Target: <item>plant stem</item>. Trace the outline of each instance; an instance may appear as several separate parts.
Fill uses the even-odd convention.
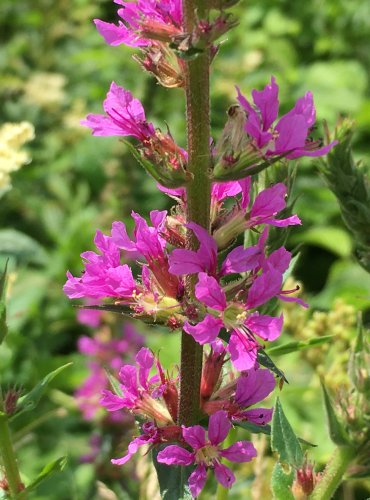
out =
[[[3,404],[2,395],[0,391],[0,455],[1,457],[7,483],[8,481],[10,497],[15,499],[24,488],[20,475],[11,437],[8,421],[8,416],[3,411]]]
[[[188,169],[193,175],[193,179],[187,187],[187,220],[192,221],[209,230],[210,208],[210,180],[208,175],[210,166],[210,116],[209,93],[209,76],[210,58],[209,51],[206,50],[194,59],[186,62],[185,67],[185,81],[188,159]],[[183,332],[181,343],[181,368],[179,412],[179,424],[192,425],[197,421],[199,413],[200,389],[200,384],[202,365],[202,347],[189,335]],[[184,22],[185,31],[189,33],[193,31],[196,21],[196,14],[201,17],[204,13],[204,6],[202,0],[183,0]],[[188,299],[194,299],[194,279],[188,277],[186,281],[186,291]],[[188,249],[195,250],[198,245],[198,241],[191,232],[189,232],[186,245]]]
[[[323,473],[322,477],[318,483],[310,496],[310,500],[330,500],[342,481],[345,473],[349,465],[356,456],[356,451],[354,448],[347,446],[338,446],[334,451]]]

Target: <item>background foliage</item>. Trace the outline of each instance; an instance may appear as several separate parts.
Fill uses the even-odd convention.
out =
[[[82,499],[95,495],[93,464],[79,464],[79,457],[88,450],[92,426],[83,421],[71,395],[86,376],[85,360],[76,350],[77,337],[88,330],[76,323],[76,312],[61,291],[67,268],[77,275],[81,271],[80,252],[91,248],[96,227],[108,231],[112,220],[123,220],[131,226],[130,210],[147,214],[151,208],[169,208],[169,200],[161,194],[116,138],[94,138],[78,122],[89,112],[101,112],[101,103],[112,80],[129,89],[142,100],[150,120],[162,128],[168,123],[175,138],[183,146],[185,139],[182,91],[163,89],[144,74],[129,56],[127,48],[107,46],[95,30],[92,18],[115,20],[115,8],[111,1],[95,0],[21,0],[9,1],[0,4],[0,123],[28,120],[35,125],[36,138],[28,148],[33,161],[12,176],[13,188],[0,199],[0,254],[2,267],[9,256],[10,273],[8,319],[10,332],[0,352],[0,377],[3,387],[16,383],[26,391],[49,372],[70,361],[75,364],[55,380],[32,418],[42,420],[30,430],[26,414],[18,419],[15,426],[21,469],[26,477],[34,477],[46,462],[68,454],[68,463],[63,472],[39,487],[35,498]],[[255,87],[261,87],[274,73],[280,86],[282,108],[286,110],[307,90],[313,91],[319,119],[325,118],[332,130],[339,115],[348,115],[356,120],[355,155],[369,162],[370,118],[370,4],[362,0],[314,0],[310,2],[292,2],[288,0],[242,0],[234,10],[241,24],[226,37],[215,60],[212,81],[213,104],[212,109],[213,133],[216,139],[225,122],[225,112],[235,99],[235,82],[247,94]],[[293,275],[300,280],[311,307],[308,313],[287,306],[285,312],[287,322],[283,340],[304,340],[317,336],[336,335],[330,343],[275,359],[284,369],[290,383],[279,396],[298,436],[320,445],[309,452],[320,468],[333,449],[325,428],[318,374],[325,374],[327,385],[335,390],[346,381],[345,367],[349,345],[355,334],[356,311],[363,310],[365,324],[370,322],[370,278],[351,256],[353,242],[341,219],[336,199],[327,188],[314,161],[303,161],[298,168],[294,192],[298,197],[294,206],[305,224],[291,232],[288,247],[300,246],[300,255]],[[273,459],[266,458],[265,463],[247,467],[245,478],[233,491],[231,498],[268,498],[270,494],[262,477],[272,469]],[[146,331],[152,349],[161,349],[163,365],[177,362],[177,335],[164,339],[160,331]],[[138,498],[137,485],[125,478],[126,494],[116,484],[120,473],[116,469],[103,478],[123,498]],[[337,498],[365,498],[370,495],[363,480],[354,486],[344,486]],[[256,447],[269,448],[263,436],[256,439]],[[151,497],[149,476],[146,493],[141,487],[141,498]]]

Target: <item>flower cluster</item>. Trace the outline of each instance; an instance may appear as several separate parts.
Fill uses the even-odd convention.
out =
[[[33,140],[35,136],[33,124],[24,121],[20,123],[5,123],[0,128],[0,192],[4,192],[11,188],[11,181],[10,174],[13,172],[18,170],[21,166],[30,162],[29,154],[20,148],[27,142]]]
[[[117,11],[119,18],[118,25],[97,19],[94,20],[97,30],[109,45],[116,46],[121,44],[139,49],[142,55],[134,57],[143,69],[153,74],[162,85],[171,88],[184,86],[184,60],[179,54],[192,56],[206,47],[210,47],[214,55],[218,50],[212,43],[237,24],[231,15],[224,12],[227,5],[220,4],[214,8],[220,12],[215,16],[207,16],[207,19],[199,19],[192,33],[185,32],[183,26],[182,0],[138,0],[134,2],[128,2],[121,0],[114,1],[121,6]]]
[[[237,98],[239,105],[232,106],[229,110],[229,119],[225,127],[223,135],[216,149],[217,156],[214,171],[214,177],[219,180],[225,180],[229,178],[241,178],[261,171],[275,161],[285,158],[290,160],[306,156],[321,156],[327,154],[338,142],[334,141],[324,146],[321,139],[315,140],[311,134],[315,130],[316,114],[312,93],[308,92],[296,101],[294,107],[274,124],[278,116],[279,106],[278,96],[279,88],[273,76],[270,82],[262,91],[252,90],[253,104],[249,102],[237,87]]]
[[[283,327],[283,316],[275,312],[278,301],[294,301],[306,306],[295,294],[298,288],[284,289],[284,277],[291,264],[291,253],[282,246],[271,251],[269,241],[269,227],[281,228],[302,224],[297,214],[287,214],[287,188],[282,182],[259,190],[250,176],[278,161],[326,154],[336,143],[323,146],[320,141],[311,138],[315,122],[315,109],[311,92],[299,99],[293,109],[279,119],[278,87],[273,77],[262,91],[253,90],[253,105],[237,90],[238,105],[231,106],[223,133],[212,149],[209,177],[211,188],[209,227],[202,227],[189,218],[187,186],[194,180],[188,169],[188,153],[175,143],[169,131],[163,133],[147,120],[143,106],[130,92],[113,82],[103,105],[105,114],[90,114],[82,123],[92,129],[94,135],[132,137],[137,143],[131,148],[134,155],[157,182],[160,190],[175,200],[176,205],[170,212],[154,210],[150,212],[150,222],[133,211],[134,233],[129,235],[124,222],[114,221],[109,236],[97,231],[94,242],[99,252],[83,252],[84,272],[79,278],[68,272],[64,291],[69,298],[100,301],[99,310],[117,311],[152,324],[164,325],[172,331],[181,329],[206,349],[199,391],[199,425],[179,426],[179,387],[182,373],[171,374],[165,371],[157,357],[145,346],[136,355],[134,364],[126,364],[120,368],[113,389],[103,388],[100,404],[110,412],[126,411],[140,418],[140,434],[132,440],[125,455],[111,461],[122,466],[144,445],[157,449],[156,461],[167,465],[194,466],[188,481],[192,496],[197,497],[205,484],[208,469],[214,471],[217,481],[226,488],[235,482],[233,472],[221,461],[248,462],[257,455],[251,442],[238,441],[227,447],[222,446],[232,425],[246,422],[263,427],[272,419],[272,408],[254,406],[269,396],[275,386],[275,376],[260,364],[265,343],[278,339]],[[184,85],[184,61],[206,48],[214,55],[213,42],[234,23],[223,10],[234,2],[221,1],[209,7],[206,20],[196,18],[194,32],[185,33],[181,3],[177,0],[139,0],[132,2],[117,0],[119,25],[94,20],[98,30],[110,45],[126,44],[141,51],[140,64],[165,86],[174,87]],[[246,231],[252,231],[257,235],[250,246],[239,245],[238,238]],[[105,354],[94,342],[85,340],[85,350]],[[121,343],[108,348],[120,353]],[[189,248],[189,238],[198,245]],[[189,276],[194,287],[189,294]],[[211,9],[220,11],[212,18]]]
[[[165,373],[158,359],[146,348],[142,348],[136,356],[136,366],[126,365],[121,368],[119,375],[119,390],[115,394],[109,390],[104,390],[101,403],[107,410],[113,412],[123,408],[148,420],[142,426],[142,434],[132,440],[128,448],[128,452],[122,457],[111,461],[118,465],[123,465],[143,446],[148,445],[152,447],[169,444],[157,456],[157,461],[170,465],[197,465],[189,480],[190,491],[195,498],[205,484],[207,469],[214,470],[217,480],[226,487],[230,487],[235,480],[232,471],[220,462],[222,457],[235,462],[249,461],[257,454],[251,442],[240,441],[223,450],[220,445],[226,438],[233,422],[249,421],[259,425],[264,425],[271,420],[272,409],[258,408],[249,408],[265,398],[275,387],[275,377],[267,370],[255,366],[220,386],[220,377],[226,352],[221,342],[215,342],[206,358],[202,376],[201,392],[202,408],[205,414],[210,415],[208,429],[208,439],[202,426],[198,425],[187,427],[177,425],[178,377],[172,377]],[[151,371],[155,365],[156,373],[151,376]],[[188,451],[189,446],[194,451]]]

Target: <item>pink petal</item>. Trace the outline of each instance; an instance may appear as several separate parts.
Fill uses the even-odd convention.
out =
[[[221,410],[216,412],[209,418],[208,435],[209,440],[213,445],[217,445],[225,440],[231,427],[231,424],[227,416],[228,415],[226,411]]]
[[[279,337],[281,333],[283,325],[283,314],[279,317],[274,317],[266,315],[261,315],[258,313],[254,313],[248,317],[244,324],[255,334],[264,340],[272,341]]]
[[[199,273],[198,278],[198,282],[195,288],[195,294],[197,299],[213,309],[217,310],[222,311],[226,308],[227,304],[226,297],[224,292],[222,288],[216,279],[210,276],[205,273]]]
[[[260,217],[265,217],[270,216],[279,212],[285,208],[286,204],[285,198],[287,190],[286,186],[282,183],[278,183],[271,187],[264,190],[258,194],[252,207],[251,212],[251,218]]]
[[[169,445],[158,453],[157,460],[159,463],[163,463],[167,465],[175,465],[188,466],[194,462],[194,454],[187,450],[179,446],[175,445]]]
[[[273,269],[268,270],[268,271],[257,277],[248,292],[247,305],[248,308],[254,308],[260,306],[274,297],[280,292],[282,284],[282,273]]]
[[[198,425],[188,427],[182,426],[182,434],[184,439],[194,450],[198,450],[206,445],[206,435],[205,430],[202,426]]]
[[[183,327],[184,331],[192,336],[199,344],[203,345],[207,343],[213,342],[217,337],[219,332],[223,325],[223,321],[209,314],[207,314],[205,318],[200,322],[195,325],[191,325],[190,323],[186,321]]]
[[[261,91],[253,90],[252,95],[254,102],[259,109],[260,109],[263,123],[263,128],[266,132],[278,116],[279,104],[278,96],[279,88],[275,81],[275,79],[272,75],[271,79],[271,83],[265,86],[265,88]]]
[[[220,484],[226,488],[230,488],[233,484],[235,481],[235,477],[233,473],[230,468],[229,468],[223,464],[216,462],[215,461],[214,468],[215,476],[217,480]]]
[[[274,376],[268,369],[250,369],[238,378],[235,396],[235,400],[240,407],[247,407],[263,400],[274,390],[276,383]]]
[[[147,348],[142,347],[139,351],[136,356],[136,361],[139,366],[139,380],[140,384],[143,388],[147,388],[148,384],[147,380],[151,369],[153,365],[154,361],[154,357],[151,351]]]
[[[244,411],[239,414],[234,420],[245,420],[253,423],[257,425],[265,425],[271,421],[273,412],[273,409],[259,408],[255,408],[253,409]]]
[[[258,455],[257,454],[256,450],[251,442],[245,441],[236,442],[228,448],[220,451],[220,455],[225,458],[233,462],[247,462],[251,460]]]
[[[230,354],[231,360],[234,366],[238,371],[242,371],[247,370],[255,366],[257,358],[257,344],[249,339],[243,339],[235,333],[233,333],[230,338],[228,346],[228,350]]]
[[[245,249],[242,245],[235,248],[228,254],[223,263],[221,268],[220,275],[223,275],[233,273],[239,273],[252,270],[258,267],[260,263],[260,259],[262,254],[261,250],[257,245]]]
[[[203,465],[205,464],[199,464],[194,471],[190,476],[188,482],[190,491],[193,497],[194,498],[198,497],[206,482],[207,475],[207,471],[205,466]]]

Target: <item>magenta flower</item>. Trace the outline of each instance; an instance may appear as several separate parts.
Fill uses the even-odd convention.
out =
[[[191,179],[191,175],[185,169],[187,158],[186,152],[175,143],[170,133],[164,134],[158,129],[154,128],[153,124],[146,121],[145,113],[141,102],[133,97],[129,91],[117,85],[113,82],[103,104],[105,115],[97,114],[90,114],[80,123],[91,128],[93,135],[102,136],[128,136],[135,137],[140,143],[138,154],[146,161],[141,162],[146,171],[164,185],[171,187],[183,185]]]
[[[211,396],[209,400],[203,403],[202,407],[205,412],[210,415],[221,409],[228,411],[228,417],[233,421],[249,421],[259,425],[264,425],[271,420],[273,410],[264,408],[248,408],[263,400],[274,390],[276,384],[274,376],[269,370],[260,368],[256,366],[248,370],[244,371],[237,379],[221,387]]]
[[[129,461],[132,457],[139,449],[142,446],[150,444],[157,444],[161,442],[160,434],[156,425],[152,422],[147,422],[142,425],[143,434],[133,439],[129,444],[127,453],[123,457],[116,459],[112,459],[111,462],[116,465],[123,465]]]
[[[68,273],[64,291],[69,298],[77,298],[88,297],[97,299],[101,298],[114,297],[133,311],[133,315],[149,316],[155,321],[166,322],[171,317],[177,326],[182,324],[181,318],[176,319],[176,315],[180,313],[180,307],[177,297],[181,295],[183,286],[177,277],[170,273],[167,254],[164,247],[166,242],[161,235],[164,223],[166,212],[152,211],[150,215],[153,226],[149,226],[145,220],[137,214],[133,213],[135,222],[134,239],[129,239],[125,225],[121,222],[114,222],[112,226],[112,236],[105,236],[98,230],[94,241],[101,253],[85,252],[81,255],[85,261],[85,271],[79,279]],[[147,261],[142,267],[141,281],[135,280],[128,264],[121,264],[121,250],[129,257],[142,258]]]
[[[154,126],[146,121],[145,112],[140,101],[132,96],[131,92],[119,86],[113,81],[103,105],[106,115],[94,114],[89,114],[86,119],[81,121],[81,124],[91,128],[93,135],[102,136],[131,136],[136,138],[142,142],[148,141],[155,133]]]
[[[278,183],[260,192],[256,197],[252,205],[250,202],[251,178],[249,177],[240,182],[242,189],[242,197],[237,209],[235,206],[220,228],[216,228],[213,235],[217,243],[219,248],[224,248],[235,238],[246,230],[256,227],[263,224],[279,227],[284,227],[292,225],[300,225],[301,221],[297,215],[293,215],[282,219],[278,218],[279,213],[286,208],[286,203],[287,187],[282,183]]]
[[[234,367],[241,371],[249,369],[254,366],[257,358],[257,351],[260,346],[253,335],[256,335],[264,340],[273,341],[280,335],[284,317],[273,317],[249,311],[263,304],[275,296],[281,291],[282,281],[282,274],[278,271],[271,269],[258,276],[254,281],[248,292],[247,298],[245,302],[234,300],[228,302],[225,292],[215,278],[204,273],[199,273],[195,292],[196,298],[208,308],[203,320],[194,325],[186,321],[183,329],[202,345],[214,341],[223,327],[231,332],[228,348]]]
[[[294,107],[286,114],[281,117],[275,126],[273,125],[278,115],[279,106],[278,93],[279,89],[274,77],[271,77],[271,82],[262,91],[252,90],[254,106],[242,95],[237,86],[238,100],[247,115],[245,126],[245,132],[251,137],[255,144],[267,157],[278,156],[282,155],[289,159],[298,158],[304,156],[321,156],[327,154],[338,141],[335,141],[326,146],[322,147],[321,142],[312,140],[310,135],[316,120],[316,113],[312,93],[308,91],[303,98],[298,99]]]
[[[207,436],[203,427],[197,425],[190,427],[182,427],[182,435],[184,440],[193,451],[190,451],[177,445],[169,445],[163,450],[159,452],[157,458],[158,462],[170,465],[188,466],[193,464],[197,465],[195,469],[189,477],[189,486],[191,494],[194,498],[198,496],[205,485],[208,469],[214,470],[215,476],[218,482],[223,486],[227,488],[231,487],[235,481],[235,477],[232,471],[228,467],[221,463],[221,459],[225,458],[230,461],[235,462],[250,462],[257,454],[253,444],[247,441],[238,441],[226,449],[222,449],[220,445],[226,438],[232,425],[227,417],[227,411],[219,411],[210,417]]]
[[[249,271],[258,267],[260,262],[261,250],[258,246],[246,248],[239,246],[235,248],[226,256],[219,272],[217,270],[217,255],[218,249],[215,241],[207,230],[196,224],[191,222],[185,226],[192,230],[199,241],[199,249],[196,251],[181,249],[175,249],[169,257],[169,270],[172,274],[179,275],[206,272],[210,275],[215,276],[222,276],[226,274],[237,273]]]
[[[107,43],[113,46],[123,44],[133,47],[145,47],[153,44],[155,40],[170,41],[172,36],[182,33],[182,7],[181,0],[138,0],[135,2],[126,2],[122,0],[113,0],[118,4],[124,6],[118,10],[118,14],[123,21],[119,21],[118,26],[113,23],[108,23],[95,18],[94,22],[99,32],[104,38]]]
[[[150,372],[154,364],[155,359],[150,350],[142,347],[136,356],[136,361],[137,367],[132,365],[124,365],[119,372],[120,386],[123,395],[114,394],[108,390],[102,391],[103,396],[99,403],[109,411],[115,411],[124,408],[136,414],[141,414],[154,421],[161,426],[174,423],[172,417],[167,406],[167,402],[165,398],[163,404],[159,399],[166,390],[161,386],[167,382],[158,375],[150,376]],[[168,380],[169,386],[172,382]],[[157,368],[159,363],[157,360]]]

